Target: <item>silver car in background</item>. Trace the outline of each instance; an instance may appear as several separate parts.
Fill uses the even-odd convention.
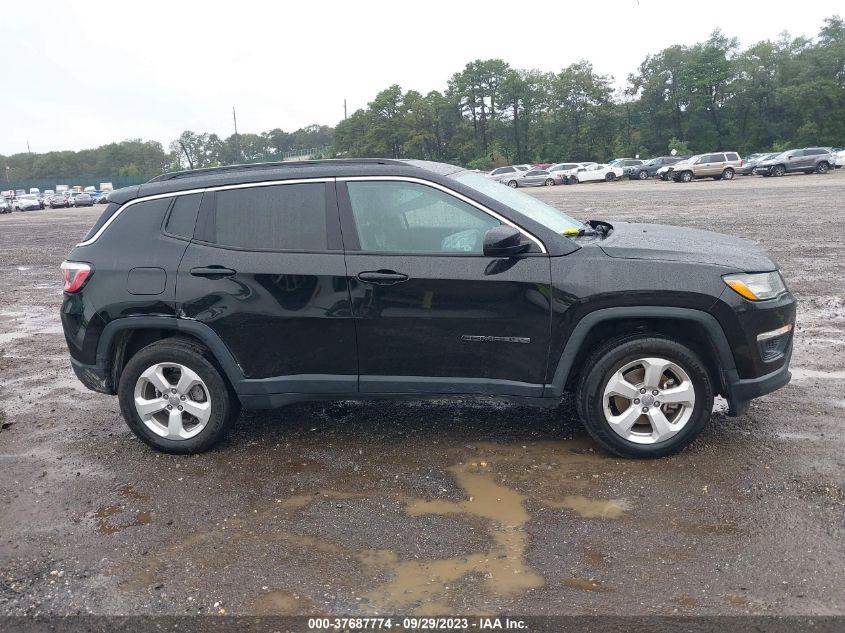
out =
[[[556,175],[545,169],[533,169],[525,172],[521,172],[503,182],[513,188],[521,187],[542,186],[550,186],[562,184],[563,180],[560,174]]]

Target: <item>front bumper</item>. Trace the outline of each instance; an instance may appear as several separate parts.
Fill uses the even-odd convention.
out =
[[[732,417],[742,415],[746,410],[750,400],[773,392],[787,385],[791,379],[791,373],[789,369],[789,363],[791,356],[791,345],[784,364],[773,372],[754,378],[741,379],[735,369],[723,371],[723,379],[728,391],[727,398],[729,402],[729,408],[728,415]]]

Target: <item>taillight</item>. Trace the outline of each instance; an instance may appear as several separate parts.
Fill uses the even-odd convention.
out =
[[[61,269],[63,273],[64,292],[73,293],[78,292],[84,285],[93,273],[93,269],[89,264],[85,263],[64,261],[61,265]]]

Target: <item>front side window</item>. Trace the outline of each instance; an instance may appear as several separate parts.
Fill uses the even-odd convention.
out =
[[[298,184],[263,186],[219,191],[209,233],[214,243],[225,246],[255,250],[302,250],[306,251],[323,250],[327,249],[326,220],[326,196],[324,183],[302,183]]]
[[[362,250],[372,252],[432,253],[483,253],[483,236],[487,230],[500,224],[498,220],[478,209],[442,191],[418,183],[387,181],[353,182],[347,183],[352,212]],[[488,180],[494,187],[505,188],[498,184]]]

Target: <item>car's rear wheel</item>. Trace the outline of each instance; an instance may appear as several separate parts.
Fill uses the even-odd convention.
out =
[[[824,161],[821,161],[816,167],[816,172],[819,174],[825,174],[829,171],[830,167],[828,163]]]
[[[638,335],[609,342],[593,354],[584,365],[586,369],[577,382],[575,395],[578,412],[591,436],[610,452],[626,457],[658,457],[676,453],[691,443],[701,432],[709,419],[713,404],[713,388],[709,373],[699,357],[689,348],[677,342],[656,336]]]
[[[545,186],[553,186],[555,183],[553,179],[551,178],[547,179],[546,179],[544,183]]]
[[[121,374],[118,393],[122,413],[130,429],[143,441],[155,449],[163,452],[186,454],[202,452],[209,449],[221,439],[239,413],[239,403],[225,379],[202,347],[189,341],[177,339],[165,339],[145,347],[132,357]]]
[[[722,178],[726,180],[731,180],[734,178],[735,172],[732,168],[727,168],[723,171],[722,176]]]
[[[776,165],[771,171],[771,175],[779,177],[784,175],[786,171],[785,167],[782,165]]]
[[[518,183],[514,180],[509,180],[511,181],[508,181],[507,185],[512,188],[516,188],[518,187]]]
[[[649,176],[647,171],[645,170],[640,170],[638,174],[638,179],[642,180],[646,180]]]

